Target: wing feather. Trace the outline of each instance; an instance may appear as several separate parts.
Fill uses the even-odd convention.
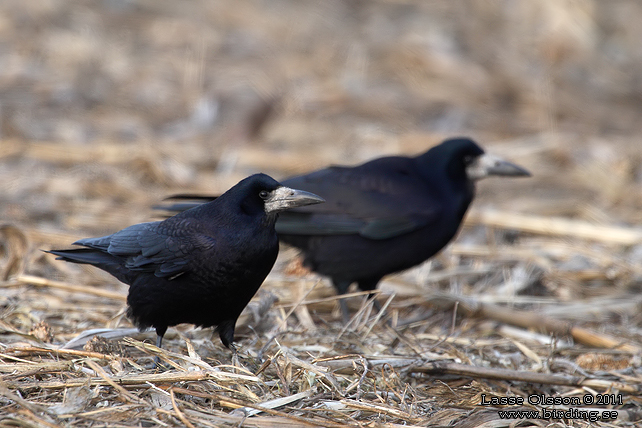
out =
[[[284,181],[285,185],[306,190],[320,195],[327,201],[323,204],[304,207],[283,213],[277,223],[277,232],[282,234],[311,235],[358,234],[369,239],[385,239],[407,233],[427,225],[438,219],[442,208],[436,197],[431,197],[431,190],[426,188],[425,180],[418,176],[412,159],[408,158],[393,157],[379,159],[354,168],[332,167],[303,176],[295,177]]]
[[[84,239],[74,243],[103,251],[113,256],[125,258],[125,267],[131,270],[152,272],[158,277],[172,277],[187,271],[191,260],[189,256],[193,251],[204,251],[214,246],[214,239],[199,233],[193,222],[169,219],[162,222],[152,222],[137,224],[105,237]]]

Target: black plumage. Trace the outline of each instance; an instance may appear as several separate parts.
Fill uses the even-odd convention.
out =
[[[130,286],[127,300],[129,316],[138,328],[155,327],[158,336],[157,345],[161,346],[163,337],[168,327],[181,323],[190,323],[204,327],[216,326],[222,343],[229,348],[233,340],[236,320],[272,268],[278,253],[278,240],[274,226],[279,212],[289,208],[322,202],[319,196],[285,187],[265,174],[256,174],[243,180],[215,200],[182,212],[165,220],[134,225],[108,236],[83,239],[73,243],[84,247],[79,249],[49,251],[68,262],[91,264],[106,271]]]
[[[530,175],[525,169],[485,153],[475,142],[467,138],[449,139],[415,157],[396,156],[379,158],[355,167],[334,166],[283,181],[284,184],[317,193],[327,201],[322,205],[298,208],[283,214],[275,225],[280,240],[302,250],[305,266],[323,275],[329,276],[338,292],[345,293],[354,281],[362,291],[374,290],[383,276],[418,265],[438,252],[457,234],[465,214],[475,195],[475,181],[491,175],[520,176]],[[177,204],[166,208],[183,209],[191,204]],[[342,303],[344,320],[348,311]],[[191,197],[179,195],[178,199]],[[208,201],[212,197],[200,197]]]

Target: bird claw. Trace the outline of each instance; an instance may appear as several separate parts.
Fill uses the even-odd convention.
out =
[[[169,365],[163,362],[159,356],[155,356],[153,360],[153,362],[149,368],[150,370],[165,371],[170,369]]]
[[[240,362],[237,347],[232,343],[231,342],[229,347],[232,351],[232,356],[231,360],[232,366],[240,368],[244,368]]]

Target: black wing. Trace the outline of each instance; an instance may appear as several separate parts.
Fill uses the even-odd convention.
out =
[[[199,232],[198,224],[187,219],[177,220],[173,218],[162,222],[152,222],[133,225],[111,235],[103,237],[83,239],[73,243],[101,251],[125,260],[124,266],[133,271],[153,272],[156,277],[172,277],[189,270],[189,264],[195,252],[201,253],[214,247],[215,240],[210,237]]]
[[[304,207],[282,213],[276,225],[277,233],[296,235],[319,235],[358,234],[369,239],[384,239],[400,235],[427,225],[439,218],[439,214],[442,209],[441,205],[416,171],[412,158],[390,157],[379,159],[354,168],[333,167],[283,181],[284,185],[316,193],[326,200],[324,204]]]

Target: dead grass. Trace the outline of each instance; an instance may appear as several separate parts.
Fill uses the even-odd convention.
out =
[[[0,321],[0,427],[88,426],[246,426],[250,427],[353,426],[382,427],[637,426],[642,418],[641,364],[642,192],[638,76],[642,71],[640,5],[629,1],[470,2],[466,1],[238,2],[97,2],[52,0],[45,2],[4,1],[0,6]],[[448,135],[471,134],[490,150],[527,167],[535,176],[527,180],[490,180],[479,185],[478,195],[459,238],[437,257],[416,269],[386,278],[377,297],[386,308],[385,317],[360,292],[346,296],[355,316],[347,327],[339,322],[337,299],[327,281],[301,269],[293,249],[283,248],[275,269],[237,324],[238,362],[209,331],[182,326],[168,330],[164,350],[153,347],[153,333],[134,330],[124,315],[127,287],[99,270],[57,262],[40,250],[66,246],[82,236],[98,236],[153,217],[151,207],[173,192],[220,192],[251,172],[264,171],[279,178],[335,163],[349,164],[390,153],[418,153]],[[555,405],[556,410],[617,411],[617,419],[589,421],[584,418],[500,420],[499,409],[543,410],[551,407],[525,402],[520,406],[481,406],[482,401],[502,396],[579,398],[579,404]],[[601,394],[613,395],[615,404],[589,404]],[[152,368],[152,357],[159,356],[167,369]]]

